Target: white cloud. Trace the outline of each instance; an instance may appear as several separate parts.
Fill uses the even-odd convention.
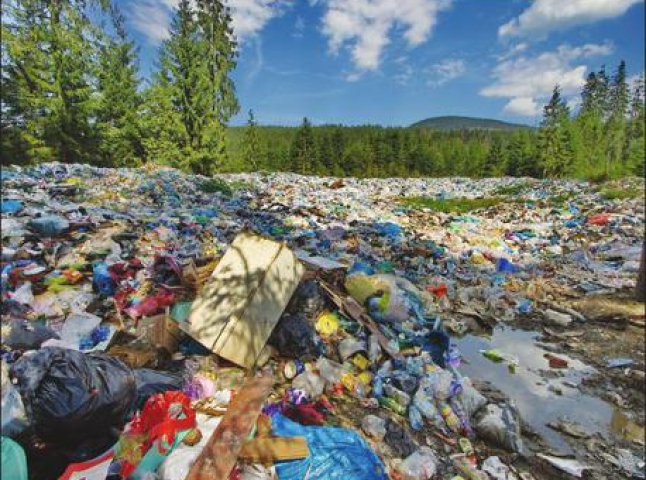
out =
[[[169,36],[168,25],[169,27],[169,14],[170,8],[153,0],[151,1],[139,2],[131,6],[130,11],[129,20],[134,28],[145,36],[148,41],[153,44],[159,44]]]
[[[581,60],[594,56],[608,55],[613,49],[612,44],[588,44],[577,47],[561,45],[555,51],[545,52],[533,57],[520,55],[499,62],[492,72],[494,82],[480,91],[481,95],[487,97],[497,97],[510,99],[504,108],[505,112],[526,116],[536,115],[541,112],[538,107],[551,93],[556,83],[560,86],[562,94],[567,97],[578,95],[581,87],[584,83],[587,67],[583,64],[579,64]]]
[[[302,38],[304,34],[305,28],[306,26],[305,21],[302,16],[299,15],[296,20],[294,24],[294,32],[291,34],[296,38]]]
[[[504,106],[503,111],[510,114],[515,115],[531,117],[540,114],[541,110],[540,106],[536,102],[533,98],[529,97],[517,97],[513,98]]]
[[[465,62],[461,59],[446,59],[439,63],[433,65],[426,71],[430,76],[427,82],[428,86],[436,87],[441,86],[454,79],[462,75],[466,70]]]
[[[328,38],[328,44],[331,52],[338,53],[342,47],[349,47],[353,62],[358,71],[350,77],[360,76],[360,72],[373,71],[379,67],[383,50],[390,42],[390,32],[395,27],[403,27],[403,36],[410,47],[419,45],[428,39],[437,20],[438,13],[449,8],[453,0],[326,0],[322,31]]]
[[[560,30],[605,19],[617,17],[623,14],[633,5],[643,2],[643,0],[534,0],[532,4],[517,17],[499,27],[498,33],[499,37],[534,37],[541,38],[551,31]]]
[[[129,19],[133,27],[144,35],[151,44],[158,44],[169,36],[168,30],[173,10],[178,4],[178,0],[145,0],[128,3]],[[230,0],[226,1],[231,10],[233,32],[241,43],[253,37],[274,17],[281,13],[281,6],[288,5],[287,1],[283,0],[282,5],[279,0]]]

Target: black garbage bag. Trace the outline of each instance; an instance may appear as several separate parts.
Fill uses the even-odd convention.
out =
[[[38,349],[43,342],[50,339],[58,339],[59,337],[52,329],[44,325],[26,320],[20,319],[13,319],[9,334],[3,338],[3,343],[15,350],[20,349],[25,350]]]
[[[318,357],[321,353],[315,341],[316,333],[312,326],[302,314],[284,314],[274,329],[267,343],[276,348],[279,352],[281,356],[307,361]]]
[[[181,390],[183,386],[183,380],[181,375],[158,371],[150,369],[141,368],[134,371],[137,395],[135,409],[141,409],[148,398],[154,394],[172,390]]]
[[[137,398],[135,375],[132,369],[116,358],[100,353],[85,354],[78,351],[56,347],[47,347],[22,357],[12,367],[10,376],[17,381],[17,387],[22,397],[26,413],[35,431],[43,440],[62,445],[78,445],[91,438],[102,437],[115,428],[120,430],[125,424]]]
[[[286,308],[286,312],[290,314],[303,314],[311,323],[315,321],[319,313],[326,309],[328,304],[327,297],[316,280],[307,280],[300,283]]]
[[[405,458],[412,454],[418,448],[413,438],[407,430],[391,419],[388,419],[386,427],[386,434],[384,438],[385,442],[392,450],[397,458]]]

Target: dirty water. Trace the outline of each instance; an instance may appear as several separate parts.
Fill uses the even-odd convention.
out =
[[[563,435],[547,426],[551,422],[562,419],[576,423],[588,434],[600,433],[607,438],[609,434],[626,438],[643,436],[643,429],[633,424],[614,406],[596,397],[582,393],[574,386],[580,384],[582,379],[594,373],[594,368],[560,353],[555,354],[568,361],[568,369],[551,369],[543,355],[549,351],[537,345],[540,333],[497,326],[490,336],[467,335],[461,338],[453,338],[464,359],[461,371],[465,376],[480,380],[487,381],[516,402],[522,417],[551,447],[564,453],[573,452]],[[480,351],[493,348],[519,360],[515,373],[511,373],[506,362],[496,363],[485,358]],[[555,387],[563,393],[559,395],[552,391]]]

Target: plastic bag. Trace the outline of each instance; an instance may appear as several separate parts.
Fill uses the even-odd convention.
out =
[[[14,319],[11,324],[11,329],[8,335],[3,338],[3,343],[14,349],[20,349],[29,350],[38,349],[43,342],[52,339],[59,339],[58,335],[50,328],[39,323],[24,320]]]
[[[190,404],[190,399],[180,391],[169,391],[152,396],[148,399],[142,410],[126,427],[118,446],[118,456],[121,460],[121,476],[135,480],[142,479],[150,472],[155,472],[168,455],[181,441],[188,432],[196,426],[196,415]],[[140,454],[144,454],[142,458],[138,458]]]
[[[131,369],[116,358],[99,353],[85,354],[77,351],[55,347],[45,347],[31,354],[22,356],[12,367],[11,374],[17,381],[17,387],[22,397],[27,415],[36,431],[43,439],[65,445],[74,445],[93,437],[98,437],[110,432],[113,427],[120,428],[124,425],[136,397],[135,378]],[[97,451],[94,456],[103,452]]]
[[[2,381],[1,420],[1,431],[3,436],[14,437],[20,434],[28,425],[28,421],[25,412],[23,403],[19,393],[13,384],[9,380],[7,364],[2,360],[2,370],[1,377]]]
[[[459,395],[459,399],[467,415],[471,417],[482,407],[487,404],[487,399],[474,387],[469,379],[465,377],[462,380],[462,391]]]
[[[478,436],[499,446],[518,453],[523,453],[523,446],[520,434],[520,425],[518,419],[517,413],[513,407],[507,404],[502,408],[494,404],[488,404],[475,425]]]
[[[428,446],[419,447],[421,448],[409,456],[397,467],[398,472],[402,474],[402,480],[429,480],[434,476],[437,470],[437,458],[433,451]]]
[[[384,437],[386,433],[386,421],[381,418],[374,415],[366,415],[362,420],[361,425],[364,432],[371,437],[380,442]]]
[[[14,480],[28,480],[28,476],[27,463],[25,453],[21,446],[9,438],[2,436],[1,439],[1,467],[0,471],[3,478]]]
[[[276,470],[281,480],[301,480],[306,477],[310,480],[386,480],[386,476],[383,464],[358,433],[348,429],[333,427],[305,427],[288,419],[279,413],[272,417],[272,433],[277,436],[288,437],[302,436],[306,437],[310,454],[306,459],[276,463]]]
[[[197,414],[196,419],[197,426],[202,434],[201,440],[195,445],[191,447],[182,443],[172,450],[172,451],[163,462],[157,471],[158,476],[160,480],[183,480],[187,477],[191,467],[212,435],[222,419],[222,417],[213,417],[203,414]]]
[[[136,387],[136,398],[135,409],[141,408],[149,397],[155,394],[172,390],[180,390],[183,385],[183,380],[179,375],[175,375],[171,373],[158,371],[144,368],[134,370],[134,376]]]
[[[307,361],[316,357],[320,354],[319,349],[315,341],[316,334],[314,330],[303,314],[285,314],[281,318],[271,334],[267,343],[277,349],[281,356]]]
[[[64,232],[69,228],[69,224],[68,220],[60,216],[54,215],[47,215],[39,217],[33,219],[28,222],[28,228],[41,235],[49,237],[58,235]]]
[[[309,371],[305,371],[294,378],[292,382],[292,388],[305,391],[313,400],[318,397],[323,393],[325,386],[325,380],[315,373]]]

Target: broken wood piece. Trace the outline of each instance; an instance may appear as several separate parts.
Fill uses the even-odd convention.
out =
[[[291,460],[302,459],[309,456],[309,451],[307,441],[305,437],[257,437],[243,445],[239,457],[240,459],[250,463],[261,463],[266,466],[273,465],[275,462]]]
[[[185,480],[227,480],[236,463],[241,450],[251,431],[254,423],[260,414],[263,404],[268,397],[272,389],[274,381],[273,376],[269,375],[248,379],[232,400],[226,413],[193,465]]]
[[[344,314],[358,322],[368,329],[377,339],[380,345],[387,354],[394,358],[399,356],[399,352],[393,348],[389,341],[381,331],[377,325],[358,302],[351,297],[342,297],[331,289],[327,284],[321,281],[320,284],[323,289],[328,295],[333,302]]]

